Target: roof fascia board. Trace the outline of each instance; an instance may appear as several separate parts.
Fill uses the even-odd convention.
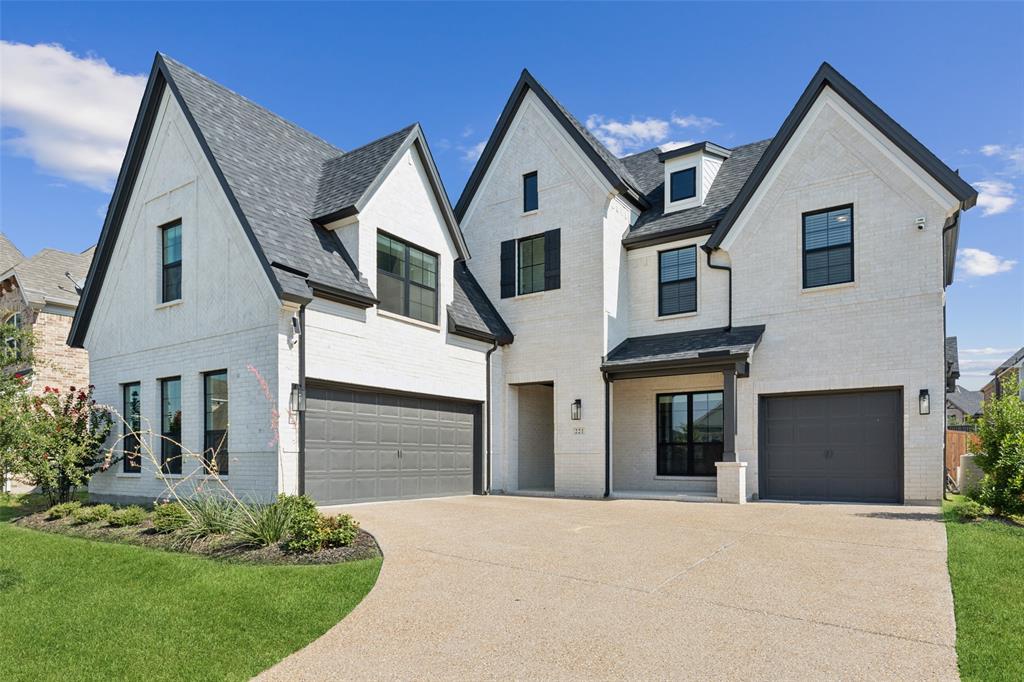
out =
[[[631,250],[708,235],[712,234],[718,221],[710,221],[693,226],[663,231],[648,235],[639,235],[627,237],[622,240],[623,247],[627,250]]]
[[[768,173],[825,87],[829,87],[960,202],[961,211],[976,205],[977,191],[947,166],[825,61],[820,67],[785,120],[745,183],[708,242],[709,248],[718,248]]]
[[[685,156],[699,152],[704,153],[726,159],[732,156],[732,151],[708,141],[704,141],[659,153],[658,158],[659,162],[664,162],[673,158]]]
[[[716,356],[712,358],[696,358],[692,360],[670,360],[631,364],[603,364],[601,370],[614,380],[677,375],[700,374],[723,370],[730,370],[736,368],[738,363],[747,361],[750,356],[747,352]]]

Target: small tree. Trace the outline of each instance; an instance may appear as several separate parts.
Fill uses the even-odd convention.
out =
[[[19,472],[40,488],[48,497],[51,505],[70,501],[76,488],[86,484],[93,474],[108,467],[115,461],[113,453],[105,450],[104,444],[111,430],[113,419],[110,409],[96,405],[91,386],[86,390],[77,390],[73,387],[63,397],[58,389],[46,387],[43,396],[23,398],[25,443],[19,449]]]
[[[1004,383],[1002,396],[984,401],[982,414],[977,421],[977,436],[980,450],[974,460],[985,473],[978,495],[979,501],[992,508],[996,515],[1024,514],[1024,405],[1019,396],[1019,382],[1015,379]]]
[[[18,374],[18,370],[30,365],[33,345],[33,336],[26,330],[11,324],[9,312],[0,311],[0,494],[6,490],[6,482],[10,474],[18,473],[19,458],[18,451],[24,441],[23,398],[26,392],[27,382]]]

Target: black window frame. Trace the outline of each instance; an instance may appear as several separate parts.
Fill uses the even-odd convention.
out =
[[[182,294],[182,262],[183,258],[182,249],[182,221],[179,219],[160,226],[161,262],[161,302],[166,303],[181,300]],[[177,261],[167,262],[167,249],[166,236],[169,230],[178,228],[179,253]],[[177,271],[176,291],[174,296],[169,295],[169,288],[171,281],[168,276],[168,272]]]
[[[674,203],[688,200],[697,197],[697,168],[695,166],[671,172],[669,176],[669,202]],[[689,174],[692,181],[693,193],[687,196],[675,198],[675,177]]]
[[[229,475],[229,450],[228,446],[229,428],[221,429],[211,429],[210,419],[212,412],[210,405],[211,398],[209,380],[214,377],[223,376],[227,396],[224,401],[224,407],[229,409],[230,397],[230,390],[228,386],[228,373],[226,369],[203,372],[204,445],[202,459],[205,473],[225,477]]]
[[[658,251],[658,317],[684,314],[697,313],[699,306],[699,284],[698,279],[699,263],[696,244]],[[662,280],[662,259],[664,254],[686,250],[692,250],[694,257],[694,277],[681,277],[667,282]],[[666,311],[664,305],[664,298],[663,293],[665,285],[676,284],[680,282],[694,281],[693,310],[684,310]]]
[[[702,390],[700,391],[680,391],[656,394],[655,401],[655,414],[656,475],[668,477],[711,477],[716,475],[714,462],[723,461],[724,453],[725,427],[724,408],[724,390]],[[722,435],[722,441],[694,441],[694,425],[693,421],[694,403],[694,396],[718,395],[721,401],[723,418]],[[662,413],[660,407],[662,398],[673,398],[679,396],[687,396],[687,442],[683,444],[662,441]],[[695,458],[695,445],[719,445],[719,452],[712,458],[712,469],[705,473],[693,473]],[[664,449],[679,446],[685,445],[686,473],[669,472],[662,467],[668,463]]]
[[[801,213],[801,251],[802,273],[802,289],[811,289],[855,282],[856,277],[855,270],[855,233],[854,204],[850,203]],[[827,246],[819,247],[808,252],[806,222],[808,217],[839,211],[849,209],[850,223],[850,241],[848,246],[850,254],[850,274],[849,279],[838,281],[828,281],[821,284],[808,285],[807,259],[809,253],[817,253],[834,249],[847,248],[847,245]]]
[[[378,309],[424,323],[437,325],[439,317],[439,299],[438,295],[440,266],[440,255],[422,247],[383,231],[377,231],[377,239],[384,237],[404,247],[403,270],[403,277],[398,277],[394,273],[380,268],[380,260],[379,241],[375,242],[377,250],[377,270],[378,278],[384,276],[401,282],[403,287],[402,312],[391,310],[378,303]],[[410,256],[410,249],[414,249],[422,254],[434,257],[434,284],[433,288],[414,281],[411,276],[412,266]],[[410,294],[413,287],[433,292],[433,320],[424,320],[410,314],[411,308],[411,298]],[[380,299],[380,287],[378,282],[378,299]]]
[[[524,295],[541,292],[547,290],[545,275],[547,263],[547,241],[546,232],[521,238],[516,240],[516,287],[517,295]],[[540,241],[542,258],[539,263],[533,261],[528,265],[523,265],[523,244]],[[540,273],[540,288],[531,288],[528,292],[523,290],[524,279],[523,274],[525,269],[529,269],[531,277],[530,282],[531,287],[535,286],[535,272],[539,267]],[[532,250],[536,252],[536,246]]]
[[[536,170],[523,175],[523,213],[528,213],[534,211],[539,210],[539,193],[538,174]],[[532,179],[532,186],[529,184]],[[531,197],[532,199],[532,208],[531,205]]]
[[[181,387],[181,376],[173,376],[160,379],[161,461],[161,474],[182,475],[182,459],[181,434],[183,417]],[[177,429],[167,427],[165,406],[167,401],[167,387],[172,382],[178,382],[178,403],[177,407],[178,419]]]
[[[122,403],[123,413],[122,440],[121,444],[123,456],[122,461],[122,472],[129,474],[141,474],[141,444],[139,438],[141,430],[141,382],[129,382],[122,384]],[[129,403],[129,391],[134,388],[137,392],[136,403],[133,410]]]

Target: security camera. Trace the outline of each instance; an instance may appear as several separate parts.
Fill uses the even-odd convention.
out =
[[[921,230],[925,229],[926,225],[926,217],[919,217],[915,219],[915,224],[917,229]]]

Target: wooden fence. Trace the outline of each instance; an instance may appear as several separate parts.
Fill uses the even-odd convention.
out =
[[[946,446],[945,459],[945,467],[956,480],[961,456],[975,449],[976,445],[976,437],[974,433],[965,431],[951,430],[947,429],[945,433],[945,442]]]

